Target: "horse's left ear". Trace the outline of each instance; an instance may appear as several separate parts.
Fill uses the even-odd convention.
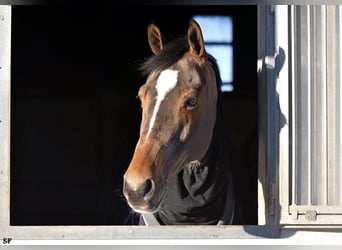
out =
[[[152,24],[151,23],[148,27],[148,41],[151,49],[154,54],[156,54],[163,49],[163,46],[164,40],[160,30],[156,25]]]
[[[207,54],[204,47],[204,42],[202,32],[200,27],[198,23],[192,19],[191,18],[189,25],[187,37],[188,38],[189,50],[190,53],[198,64],[202,65],[206,62],[207,58]]]

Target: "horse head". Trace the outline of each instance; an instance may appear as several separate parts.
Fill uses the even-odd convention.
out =
[[[153,213],[157,211],[163,199],[163,195],[168,182],[171,178],[175,177],[185,164],[202,159],[208,150],[212,137],[216,119],[217,100],[218,96],[215,73],[208,59],[208,55],[205,50],[203,38],[200,26],[194,20],[190,20],[187,34],[183,39],[186,45],[180,48],[181,39],[175,43],[171,42],[165,43],[160,29],[154,23],[148,26],[148,39],[153,55],[142,67],[147,72],[147,78],[145,84],[139,89],[138,96],[141,101],[142,115],[139,139],[129,166],[124,175],[123,192],[128,203],[134,211],[142,213]]]

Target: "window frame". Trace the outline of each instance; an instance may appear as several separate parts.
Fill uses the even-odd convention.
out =
[[[311,244],[316,241],[323,243],[322,238],[312,237],[312,231],[296,230],[279,225],[279,220],[287,210],[283,205],[287,204],[286,195],[288,187],[284,181],[288,178],[289,154],[289,123],[282,124],[279,118],[282,113],[286,120],[289,116],[289,96],[288,73],[290,69],[287,61],[279,72],[277,72],[276,55],[280,54],[279,47],[283,48],[286,56],[288,40],[287,34],[288,16],[289,6],[273,6],[263,5],[258,7],[258,59],[257,66],[259,79],[258,94],[259,129],[258,133],[259,153],[258,152],[259,178],[258,188],[259,196],[259,225],[223,226],[163,226],[161,231],[161,226],[14,226],[10,225],[10,120],[10,101],[11,91],[10,70],[11,6],[0,6],[0,38],[2,45],[0,49],[0,72],[4,71],[8,74],[0,74],[0,194],[0,211],[5,211],[0,213],[0,238],[11,238],[15,241],[50,240],[58,241],[73,240],[79,240],[84,242],[105,240],[107,244],[138,244],[143,242],[149,244],[165,244],[176,243],[180,240],[187,240],[194,244],[200,244],[204,241],[215,244],[244,243],[248,239],[249,244],[253,242],[264,243],[286,243],[303,241]],[[342,242],[340,231],[325,229],[315,232],[327,236],[326,243],[331,243],[330,239],[335,239],[334,243]]]
[[[0,61],[1,65],[7,65],[0,70],[8,69],[8,75],[0,74],[0,88],[6,90],[1,92],[0,105],[0,115],[1,119],[0,128],[0,138],[4,138],[0,143],[0,206],[0,210],[6,212],[0,214],[0,229],[1,233],[0,237],[27,240],[85,240],[89,239],[104,240],[118,240],[122,241],[139,240],[184,240],[188,239],[193,240],[206,240],[219,239],[223,240],[244,239],[274,238],[279,237],[279,231],[272,220],[267,219],[260,225],[199,226],[163,226],[163,230],[160,230],[160,226],[150,226],[146,227],[138,226],[36,226],[14,226],[10,225],[10,189],[10,99],[11,87],[10,74],[11,14],[11,6],[0,6],[0,16],[4,17],[0,24],[0,36],[3,44],[5,43],[9,46],[1,46]],[[259,17],[265,10],[259,7]],[[265,131],[258,133],[265,136],[268,132]],[[258,156],[264,158],[265,154],[265,152]],[[259,214],[265,213],[265,210],[260,210]],[[259,126],[264,130],[267,126]],[[4,25],[8,29],[1,29]],[[263,101],[263,107],[267,101]],[[260,162],[267,162],[265,159]],[[265,120],[260,123],[268,122]],[[262,165],[262,169],[266,166]]]
[[[232,55],[232,59],[230,63],[226,65],[229,69],[230,66],[231,76],[231,81],[224,81],[224,79],[222,79],[222,92],[233,92],[234,90],[234,22],[232,17],[228,15],[221,16],[215,15],[196,15],[192,17],[196,20],[198,18],[209,18],[207,19],[220,17],[225,18],[230,18],[231,20],[231,40],[229,41],[218,40],[214,41],[215,40],[210,40],[204,36],[204,44],[207,49],[208,53],[209,51],[208,46],[213,46],[211,47],[218,46],[222,46],[227,48],[231,48]],[[217,62],[221,72],[222,72],[221,64],[219,60],[218,62]],[[204,32],[205,27],[203,27],[203,23],[200,23],[201,27]],[[225,86],[232,89],[226,90],[224,89],[224,85]]]

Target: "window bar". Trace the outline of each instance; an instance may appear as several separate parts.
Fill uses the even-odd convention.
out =
[[[328,12],[326,22],[327,20],[327,37],[329,45],[327,47],[327,68],[328,96],[328,104],[327,117],[329,125],[328,138],[327,159],[328,169],[328,190],[330,190],[328,197],[328,204],[334,205],[336,197],[335,194],[336,191],[334,183],[336,183],[336,161],[335,163],[336,150],[334,146],[336,142],[335,135],[336,137],[336,122],[339,120],[334,118],[334,114],[336,114],[336,104],[337,99],[336,90],[336,67],[335,62],[337,58],[335,56],[336,47],[335,40],[335,33],[334,35],[336,29],[334,21],[336,17],[335,16],[335,12],[330,8],[327,9]],[[332,113],[333,115],[329,114]]]
[[[312,96],[311,81],[311,70],[310,65],[307,65],[307,72],[305,72],[307,75],[307,82],[304,84],[307,84],[308,91],[307,104],[306,102],[307,108],[307,128],[308,130],[306,136],[307,134],[307,143],[308,147],[307,154],[307,161],[308,173],[307,177],[308,177],[307,183],[308,187],[308,197],[307,204],[310,205],[312,204],[311,200],[312,196],[311,197],[312,191],[312,175],[311,154],[312,150],[311,145],[311,133],[312,129],[311,110],[311,100]],[[311,17],[310,12],[310,6],[305,6],[306,8],[305,13],[306,11],[306,17],[305,22],[306,20],[307,33],[306,40],[305,40],[307,47],[307,62],[311,62],[311,46],[310,39],[311,35],[310,22]],[[306,62],[301,62],[304,63]]]
[[[328,38],[327,55],[327,68],[328,72],[327,77],[329,91],[327,96],[329,105],[328,116],[329,127],[328,134],[329,132],[328,143],[328,156],[327,160],[328,168],[328,188],[329,192],[328,197],[328,205],[341,205],[342,198],[341,193],[342,188],[341,183],[342,178],[341,175],[341,120],[342,116],[341,111],[341,79],[340,75],[341,67],[341,21],[341,6],[338,7],[334,6],[327,6],[327,34]]]
[[[341,12],[341,6],[328,6],[330,11],[329,16],[331,15],[335,17],[332,21],[334,21],[335,29],[333,30],[335,35],[334,38],[335,48],[330,48],[333,56],[335,56],[333,63],[335,68],[334,69],[335,82],[334,83],[335,88],[334,91],[334,100],[336,119],[334,123],[334,145],[331,146],[334,148],[333,162],[335,170],[333,174],[334,180],[334,205],[342,205],[342,183],[341,158],[342,154],[341,149],[341,129],[342,109],[341,100],[342,96],[341,79],[341,73],[342,68],[341,61],[342,56],[341,49],[342,44],[341,35],[342,35],[341,24],[342,19]]]
[[[292,121],[291,132],[291,148],[292,146],[291,153],[291,184],[290,182],[291,188],[291,201],[290,205],[295,205],[296,203],[297,186],[296,183],[296,173],[295,169],[297,168],[296,161],[296,132],[297,132],[295,127],[296,121],[296,108],[295,110],[296,104],[295,99],[297,80],[296,82],[297,76],[297,61],[295,56],[297,52],[295,44],[296,31],[295,24],[296,20],[295,15],[295,6],[290,6],[290,21],[291,19],[290,26],[290,32],[291,64],[291,117]]]
[[[327,188],[326,190],[327,179],[326,156],[327,128],[326,123],[327,117],[326,82],[326,29],[325,6],[310,6],[310,27],[312,27],[310,31],[310,51],[312,60],[310,60],[311,72],[310,76],[311,78],[311,100],[310,104],[311,108],[311,134],[309,134],[312,141],[311,150],[311,205],[322,205],[326,204]]]
[[[296,30],[295,39],[297,67],[296,76],[296,87],[295,104],[296,102],[295,111],[296,121],[295,125],[296,129],[295,143],[297,147],[296,162],[296,205],[307,205],[311,204],[311,171],[310,167],[311,163],[311,140],[310,136],[311,132],[311,92],[312,92],[310,84],[311,80],[310,75],[310,64],[309,66],[310,58],[310,12],[309,6],[296,6]]]
[[[340,165],[342,161],[342,148],[341,144],[342,136],[342,100],[341,102],[342,94],[342,79],[341,75],[342,69],[342,18],[342,6],[340,5],[337,10],[338,34],[337,42],[338,42],[338,55],[337,64],[335,65],[339,65],[339,68],[337,72],[337,82],[336,84],[338,89],[337,94],[338,92],[338,97],[337,99],[338,103],[337,107],[338,111],[338,115],[337,134],[338,135],[337,142],[337,155],[335,163],[338,164],[339,170],[339,204],[342,205],[342,166]]]

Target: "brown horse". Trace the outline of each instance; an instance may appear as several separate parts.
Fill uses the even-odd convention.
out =
[[[221,82],[217,65],[214,58],[206,52],[200,26],[194,20],[190,20],[187,35],[166,44],[160,29],[152,23],[148,28],[148,39],[150,47],[154,55],[147,60],[142,66],[144,73],[148,75],[146,82],[139,90],[138,96],[141,101],[142,115],[139,139],[129,166],[124,176],[123,193],[130,207],[136,212],[142,214],[144,224],[231,224],[234,216],[234,199],[230,168],[228,164],[224,138],[220,124],[220,90]]]

